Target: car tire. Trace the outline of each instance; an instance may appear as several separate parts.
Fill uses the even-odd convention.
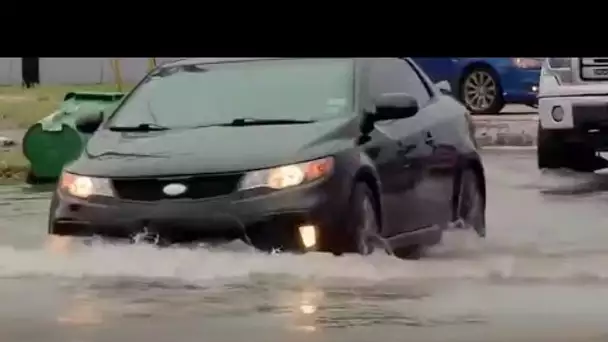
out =
[[[378,210],[374,195],[369,186],[362,182],[357,182],[354,186],[349,201],[349,206],[347,210],[347,224],[346,226],[348,230],[346,243],[341,249],[333,248],[332,251],[335,255],[340,255],[344,252],[365,255],[371,254],[374,250],[374,240],[378,238],[379,231],[378,218]]]
[[[482,184],[474,170],[470,166],[461,171],[455,183],[455,195],[453,199],[454,211],[453,220],[460,224],[461,228],[472,229],[476,232],[478,236],[482,238],[486,236],[486,229],[485,214],[486,200],[482,188]]]
[[[462,77],[459,86],[459,97],[461,101],[472,114],[497,114],[504,108],[505,102],[502,93],[502,88],[499,82],[499,78],[491,68],[484,66],[479,66],[471,69]],[[476,102],[480,98],[486,98],[486,104]]]
[[[418,260],[423,256],[426,246],[417,244],[415,245],[410,245],[408,246],[395,248],[393,251],[393,255],[400,259],[409,260]]]
[[[596,155],[595,149],[582,143],[566,142],[564,132],[559,132],[543,129],[539,122],[537,136],[537,163],[539,169],[556,169],[565,168],[580,172],[592,172],[607,166],[607,161]]]

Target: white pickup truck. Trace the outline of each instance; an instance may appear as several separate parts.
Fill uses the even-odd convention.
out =
[[[570,57],[568,58],[547,58],[543,64],[539,85],[538,100],[539,126],[538,131],[537,146],[538,168],[543,169],[566,168],[584,172],[589,172],[608,167],[608,162],[597,154],[601,151],[608,151],[608,57]]]

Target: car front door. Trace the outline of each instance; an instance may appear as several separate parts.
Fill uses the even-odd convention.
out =
[[[419,187],[424,184],[427,173],[426,165],[433,152],[433,142],[431,132],[427,129],[425,114],[426,106],[430,99],[427,90],[417,77],[416,73],[408,61],[396,58],[379,58],[370,61],[368,85],[370,97],[372,101],[382,95],[389,93],[406,93],[415,97],[418,101],[421,109],[415,116],[409,118],[377,123],[376,130],[395,143],[391,149],[384,149],[383,163],[377,164],[382,186],[382,201],[384,217],[383,235],[392,236],[407,231],[412,231],[430,225],[432,220],[428,215],[429,210],[423,207],[430,202],[420,195]]]
[[[424,175],[416,190],[415,196],[420,204],[418,216],[421,225],[427,226],[435,224],[442,224],[452,220],[454,182],[460,158],[459,145],[468,138],[462,136],[461,123],[466,121],[465,109],[448,96],[443,96],[440,92],[433,90],[431,81],[418,66],[408,61],[414,72],[409,83],[410,89],[421,105],[421,109],[417,118],[424,135],[425,143],[427,150],[422,171]]]

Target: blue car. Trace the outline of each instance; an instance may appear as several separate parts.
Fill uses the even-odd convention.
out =
[[[418,65],[424,70],[435,83],[445,80],[450,83],[453,94],[474,114],[496,114],[507,104],[521,104],[536,107],[537,103],[537,92],[543,58],[467,58],[447,57],[445,58],[413,58]]]

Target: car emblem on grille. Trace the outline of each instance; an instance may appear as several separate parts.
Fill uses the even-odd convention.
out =
[[[176,183],[172,183],[167,185],[163,188],[163,191],[166,195],[171,196],[177,196],[183,194],[187,189],[187,188],[184,184]]]

